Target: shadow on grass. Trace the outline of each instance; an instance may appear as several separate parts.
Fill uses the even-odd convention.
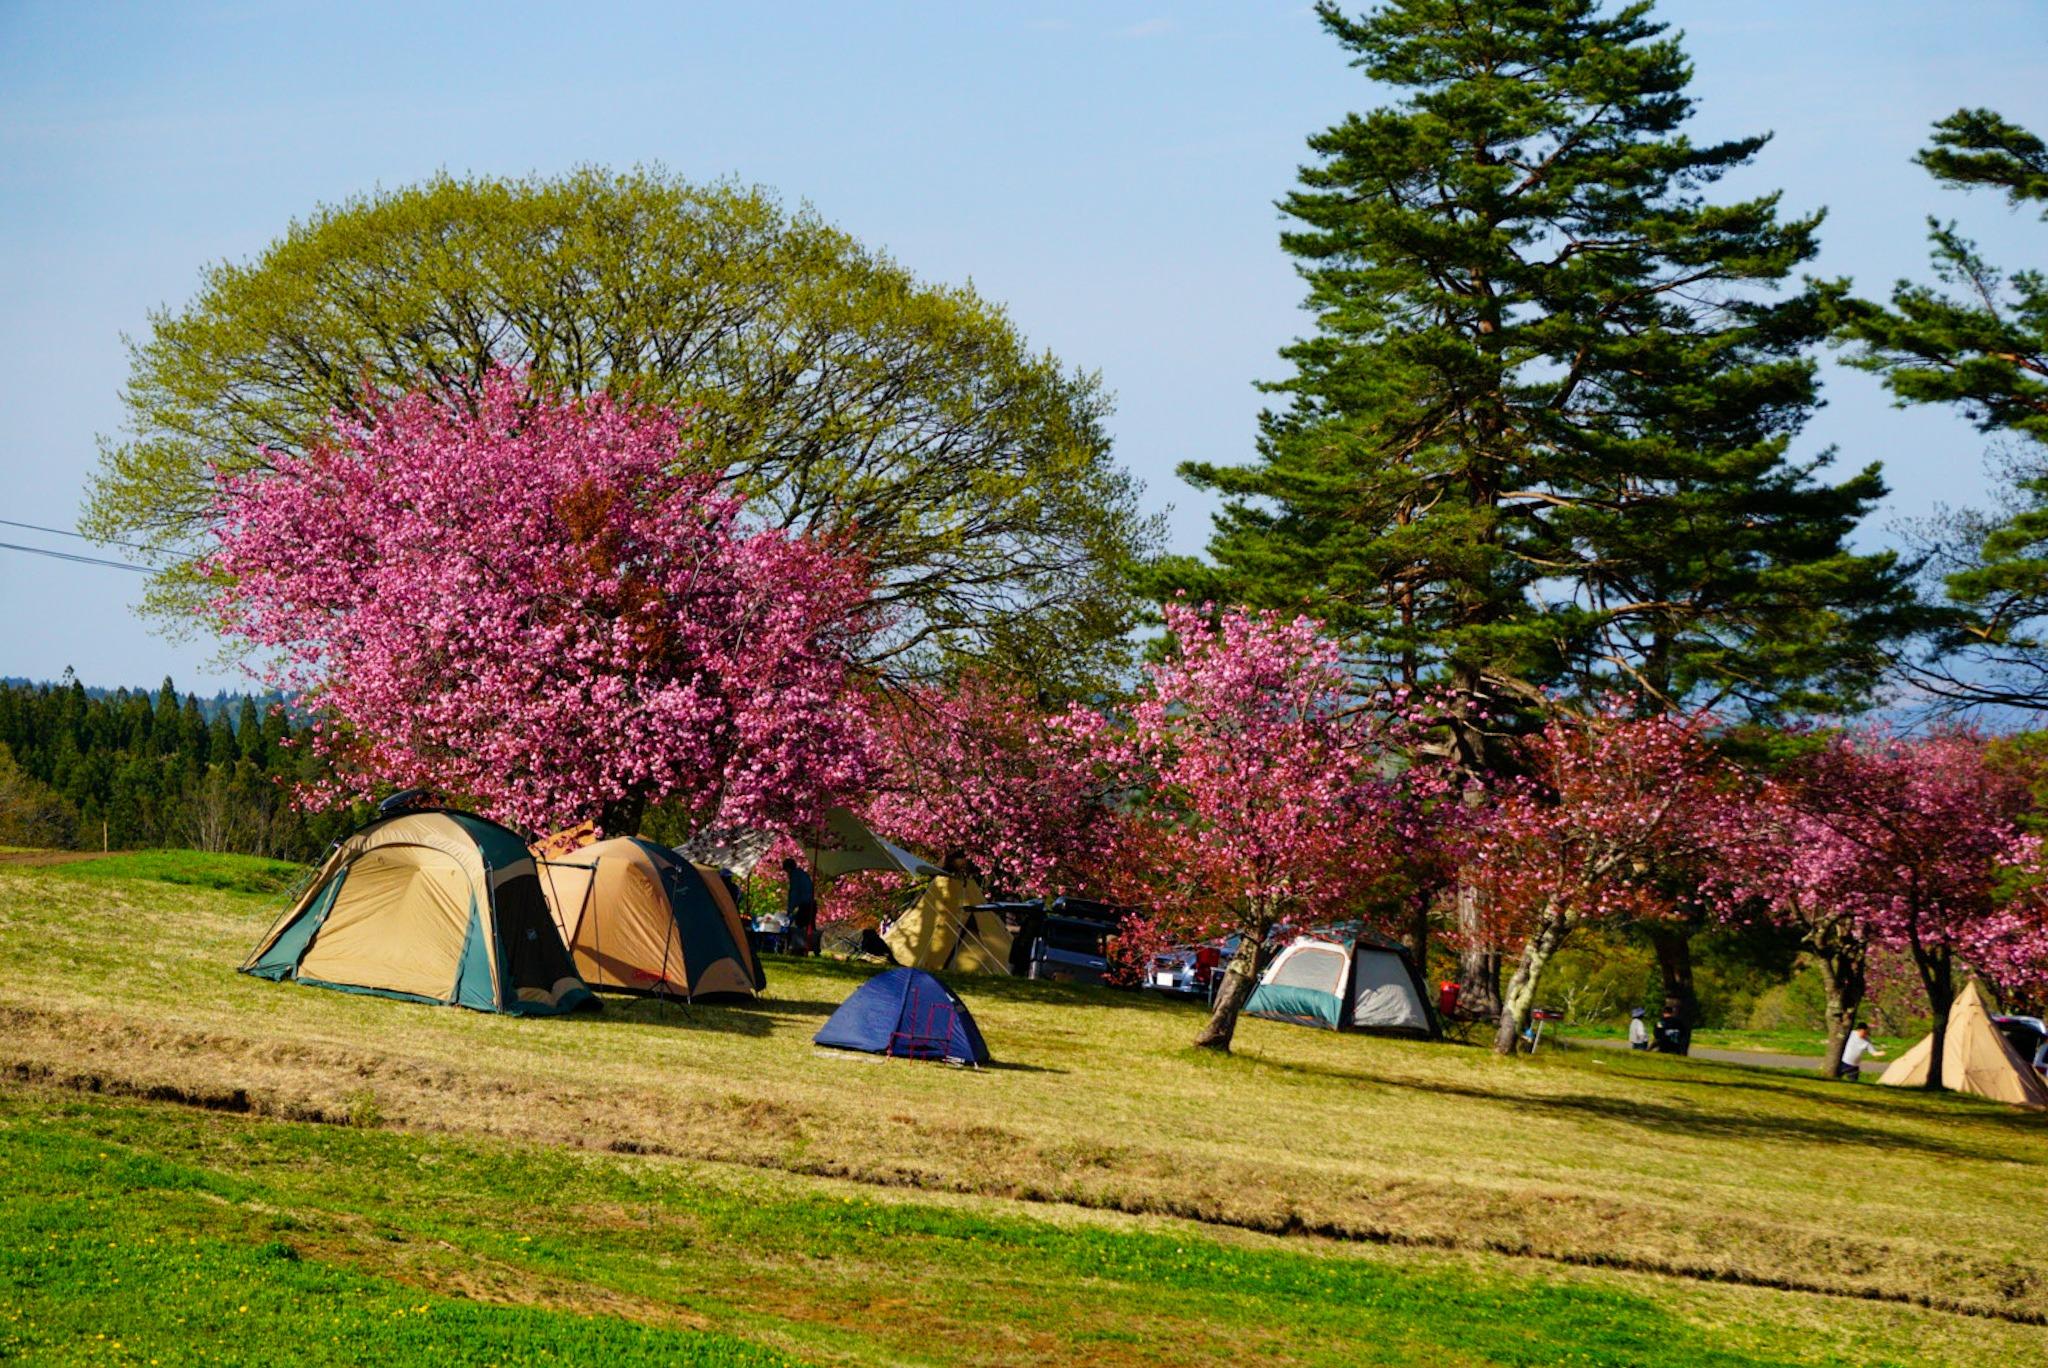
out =
[[[1993,1147],[1960,1143],[1863,1124],[1856,1120],[1823,1116],[1756,1115],[1589,1094],[1577,1093],[1542,1097],[1507,1097],[1484,1093],[1519,1111],[1594,1116],[1662,1133],[1728,1139],[1793,1140],[1834,1144],[1847,1142],[1886,1150],[1915,1151],[1945,1158],[2036,1164],[2040,1161]]]
[[[1492,1103],[1523,1113],[1601,1119],[1666,1134],[1727,1139],[1752,1139],[1861,1144],[1879,1149],[1917,1151],[1945,1158],[2041,1165],[2043,1158],[2018,1151],[1958,1142],[1866,1123],[1866,1117],[1882,1112],[1889,1120],[1932,1120],[1920,1111],[1901,1112],[1898,1099],[1855,1096],[1848,1085],[1830,1085],[1814,1079],[1806,1088],[1752,1075],[1762,1071],[1744,1066],[1709,1066],[1737,1074],[1733,1077],[1687,1077],[1671,1069],[1623,1071],[1643,1083],[1700,1091],[1698,1101],[1688,1105],[1592,1093],[1526,1094],[1448,1082],[1419,1083],[1354,1069],[1291,1061],[1254,1060],[1260,1068],[1379,1089],[1457,1097]],[[1759,1094],[1851,1112],[1849,1116],[1766,1114],[1713,1107],[1714,1094]],[[2011,1133],[2037,1139],[2045,1132],[2039,1117],[1985,1111],[1969,1117]]]
[[[1968,1106],[1968,1121],[2034,1140],[2048,1136],[2048,1121],[2040,1113],[2021,1110],[1947,1091],[1931,1093],[1924,1089],[1882,1087],[1874,1083],[1836,1082],[1796,1074],[1810,1086],[1802,1088],[1764,1079],[1731,1079],[1659,1075],[1656,1081],[1687,1089],[1727,1089],[1792,1097],[1869,1114],[1933,1121],[1941,1118],[1923,1109],[1925,1103]],[[2036,1165],[2045,1161],[2002,1152],[1992,1157]],[[1718,1067],[1762,1073],[1756,1066],[1722,1065]]]
[[[750,1014],[823,1021],[843,1004],[844,999],[836,1000],[784,998],[770,995],[759,998],[737,1009]]]
[[[985,1071],[1061,1075],[1071,1073],[1066,1069],[1011,1061],[994,1060],[980,1067]]]
[[[1207,1004],[1199,999],[1173,996],[1151,991],[1000,975],[941,972],[933,974],[966,998],[1051,1006],[1066,1005],[1151,1012],[1208,1012]],[[799,957],[764,953],[760,959],[769,972],[770,992],[779,968],[794,973],[836,978],[857,984],[899,966],[862,960],[839,960],[829,956]]]
[[[625,1024],[691,1031],[716,1032],[755,1037],[765,1037],[774,1033],[776,1025],[770,1017],[752,1012],[744,1005],[730,1003],[690,1002],[677,998],[616,995],[603,996],[603,1011],[591,1018],[592,1024]]]

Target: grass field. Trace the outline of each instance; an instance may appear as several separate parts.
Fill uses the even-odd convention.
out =
[[[734,1009],[613,1001],[602,1016],[523,1021],[250,980],[231,971],[275,909],[288,870],[218,858],[154,855],[0,872],[0,1353],[58,1361],[268,1361],[286,1340],[295,1358],[515,1362],[546,1358],[719,1363],[1403,1363],[2039,1362],[2048,1357],[2048,1267],[2039,1229],[2048,1122],[1980,1102],[1822,1083],[1791,1074],[1590,1050],[1505,1062],[1475,1048],[1353,1038],[1248,1021],[1233,1059],[1188,1051],[1197,1009],[1148,997],[1007,981],[960,984],[1001,1066],[978,1072],[818,1052],[808,1037],[867,969],[772,961],[769,999]]]
[[[1758,1052],[1817,1057],[1825,1053],[1826,1039],[1824,1033],[1798,1030],[1743,1030],[1706,1028],[1694,1031],[1692,1043],[1697,1048]],[[1557,1033],[1567,1039],[1626,1039],[1626,1025],[1583,1025],[1573,1024]],[[1914,1042],[1893,1040],[1888,1047],[1904,1048]]]

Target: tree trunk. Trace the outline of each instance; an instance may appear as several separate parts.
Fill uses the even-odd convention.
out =
[[[1239,1015],[1257,983],[1263,952],[1263,935],[1247,931],[1226,970],[1224,980],[1216,995],[1211,1017],[1192,1042],[1196,1047],[1228,1053]]]
[[[1667,1007],[1675,1004],[1681,1020],[1691,1029],[1700,1025],[1690,953],[1690,941],[1694,928],[1683,924],[1651,923],[1646,928],[1657,959]],[[1683,1039],[1689,1042],[1689,1030]],[[1689,1053],[1689,1047],[1681,1051]]]
[[[1430,937],[1430,898],[1416,898],[1412,912],[1408,940],[1409,950],[1414,959],[1416,970],[1428,988],[1429,968],[1428,956]]]
[[[1928,951],[1916,939],[1911,947],[1933,1014],[1931,1056],[1925,1089],[1933,1091],[1945,1088],[1943,1066],[1948,1018],[1954,999],[1953,962],[1950,950]]]
[[[1472,883],[1461,880],[1455,894],[1461,945],[1459,973],[1459,1009],[1462,1014],[1474,1019],[1496,1018],[1501,1010],[1500,981],[1502,958],[1499,950],[1484,945],[1484,930],[1479,891]]]
[[[602,835],[608,838],[638,835],[644,818],[647,804],[643,795],[614,800],[604,805],[595,821]]]
[[[1528,1028],[1542,973],[1548,961],[1562,944],[1570,928],[1570,922],[1561,914],[1547,912],[1525,946],[1502,1003],[1494,1049],[1497,1054],[1512,1055],[1518,1050],[1523,1032]]]
[[[1854,1027],[1866,987],[1864,951],[1860,944],[1851,943],[1815,948],[1815,960],[1823,981],[1826,1003],[1827,1044],[1820,1074],[1829,1080],[1841,1077],[1841,1060],[1844,1047]]]

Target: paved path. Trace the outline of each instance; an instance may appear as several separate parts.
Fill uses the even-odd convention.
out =
[[[1757,1051],[1738,1051],[1695,1046],[1688,1057],[1714,1061],[1754,1066],[1819,1072],[1823,1063],[1822,1057]],[[1607,1038],[1567,1038],[1568,1043],[1598,1048],[1627,1050],[1626,1040]]]

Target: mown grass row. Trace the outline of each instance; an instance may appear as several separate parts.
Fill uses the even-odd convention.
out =
[[[1295,1364],[1704,1365],[1846,1361],[1824,1340],[1802,1344],[1783,1325],[1720,1335],[1643,1296],[1585,1279],[1488,1273],[1468,1264],[1221,1242],[1187,1230],[1028,1221],[955,1206],[880,1201],[845,1191],[710,1176],[681,1164],[197,1114],[177,1108],[15,1093],[0,1097],[0,1352],[66,1361],[207,1362],[661,1362],[746,1365],[788,1362],[1237,1362],[1244,1356]]]

